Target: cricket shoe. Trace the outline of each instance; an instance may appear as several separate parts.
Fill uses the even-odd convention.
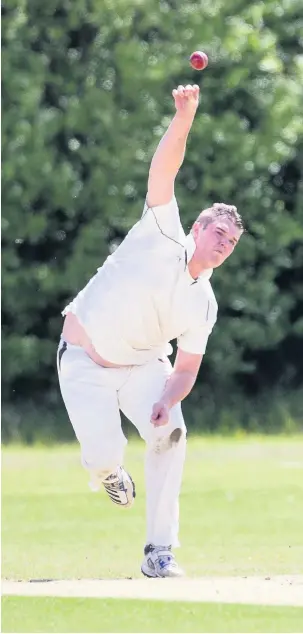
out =
[[[125,470],[123,467],[118,467],[116,471],[108,476],[102,483],[106,491],[112,502],[125,508],[131,507],[133,505],[134,499],[136,496],[135,485],[131,477]]]
[[[141,566],[141,571],[145,576],[155,578],[161,577],[163,578],[167,577],[171,578],[184,576],[183,570],[179,567],[171,550],[171,546],[166,547],[162,546],[155,546],[150,544],[145,546],[144,552],[145,557]]]

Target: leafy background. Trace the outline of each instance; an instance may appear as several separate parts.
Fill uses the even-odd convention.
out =
[[[300,0],[275,1],[215,0],[194,1],[114,0],[10,0],[2,4],[2,102],[3,108],[2,145],[2,345],[3,439],[68,438],[72,435],[62,406],[57,383],[55,355],[62,324],[61,310],[91,276],[140,215],[145,197],[148,171],[152,154],[173,113],[172,88],[181,83],[196,82],[201,86],[201,106],[188,143],[186,160],[178,178],[177,195],[185,228],[189,228],[200,209],[220,200],[238,205],[248,231],[231,259],[213,275],[213,285],[219,304],[219,320],[211,337],[195,391],[184,404],[188,422],[194,429],[230,431],[238,428],[287,431],[303,426],[303,207],[302,202],[303,134],[302,104],[303,100],[302,10]],[[210,66],[201,74],[191,70],[187,58],[196,48],[207,51]]]

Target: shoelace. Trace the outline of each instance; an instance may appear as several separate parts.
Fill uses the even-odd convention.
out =
[[[119,479],[120,478],[116,475],[110,475],[109,478],[113,478],[114,480],[113,482],[107,481],[109,479],[106,479],[103,483],[106,489],[110,491],[118,491],[118,490],[122,491],[127,492],[127,490],[124,486],[123,481]]]
[[[177,565],[173,554],[171,551],[171,547],[166,547],[156,546],[152,552],[156,554],[162,552],[160,551],[167,553],[159,557],[158,558],[159,563],[161,568],[167,567],[168,565],[175,566]]]
[[[169,551],[171,554],[171,546],[154,546],[151,551],[156,553],[161,551],[165,551],[165,552]]]

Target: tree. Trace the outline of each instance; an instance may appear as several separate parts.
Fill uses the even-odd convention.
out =
[[[60,310],[83,285],[141,214],[145,193],[148,168],[154,148],[173,113],[171,89],[180,83],[199,82],[202,90],[202,104],[189,141],[186,159],[178,180],[177,193],[185,227],[189,227],[202,207],[220,199],[237,205],[247,225],[247,233],[231,260],[214,274],[213,283],[220,307],[218,325],[211,338],[202,373],[203,380],[226,390],[236,380],[247,390],[261,390],[264,384],[296,385],[303,367],[290,348],[302,345],[302,184],[302,120],[301,115],[302,65],[299,53],[299,2],[248,3],[240,1],[184,3],[129,0],[103,0],[102,5],[96,0],[51,0],[47,2],[16,0],[3,6],[3,197],[3,327],[4,389],[6,399],[49,394],[56,384],[55,353],[61,326]],[[191,70],[187,59],[194,48],[207,51],[211,63],[201,75]]]

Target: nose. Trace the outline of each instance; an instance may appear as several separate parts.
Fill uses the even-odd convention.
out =
[[[229,241],[227,237],[223,236],[222,237],[220,243],[221,247],[225,248],[224,249],[228,248],[229,244]]]

